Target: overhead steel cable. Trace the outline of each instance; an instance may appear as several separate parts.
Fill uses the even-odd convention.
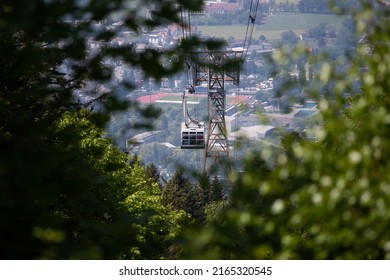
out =
[[[192,80],[192,69],[191,54],[186,54],[184,64],[185,62],[187,81],[186,89],[182,96],[183,111],[185,122],[186,127],[193,125],[200,127],[202,127],[201,122],[191,117],[189,113],[187,104],[188,94],[195,93],[194,86]],[[190,12],[182,10],[181,8],[180,12],[182,33],[182,40],[189,40],[192,38],[191,29],[191,17]],[[197,114],[197,105],[195,108]]]
[[[258,10],[259,4],[259,0],[251,0],[248,18],[245,36],[243,48],[242,62],[244,62],[246,58],[251,42],[252,37]]]
[[[181,9],[180,11],[182,35],[182,40],[189,40],[192,38],[191,29],[191,24],[190,13]],[[192,93],[194,87],[192,81],[192,71],[191,58],[191,54],[186,54],[185,57],[184,64],[185,62],[187,81],[187,86],[190,90],[190,93]]]

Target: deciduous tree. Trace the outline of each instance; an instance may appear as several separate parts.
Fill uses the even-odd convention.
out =
[[[198,39],[184,40],[180,47],[159,51],[150,48],[136,53],[134,45],[109,44],[125,31],[135,35],[163,24],[175,23],[180,24],[179,7],[190,10],[200,10],[202,1],[125,1],[121,0],[107,1],[40,0],[34,1],[6,0],[1,2],[0,19],[0,145],[0,213],[2,238],[0,255],[2,259],[79,258],[116,258],[122,256],[130,258],[150,257],[139,243],[142,236],[152,243],[172,235],[172,231],[161,233],[151,230],[146,238],[145,228],[159,225],[163,215],[181,215],[161,205],[155,193],[146,190],[150,184],[141,168],[128,167],[128,157],[115,148],[104,135],[102,129],[113,111],[127,108],[129,104],[117,90],[132,89],[132,84],[113,84],[113,65],[109,63],[121,60],[125,64],[142,70],[145,77],[157,79],[177,72],[183,67],[184,54],[194,45],[202,45]],[[131,206],[136,197],[145,198],[144,204]],[[88,48],[88,41],[100,46],[100,50]],[[124,248],[137,248],[138,252],[126,251],[123,256]],[[153,110],[146,109],[143,114],[150,117]],[[115,21],[123,23],[105,28]],[[142,13],[145,7],[151,13]],[[207,44],[211,49],[217,45]],[[178,219],[172,218],[173,223]]]
[[[347,11],[353,16],[357,36],[361,39],[356,55],[346,57],[349,63],[342,73],[334,70],[335,65],[320,59],[321,70],[318,74],[318,80],[324,84],[335,81],[333,96],[321,96],[316,88],[306,88],[306,93],[311,92],[310,98],[316,98],[319,106],[318,119],[322,126],[317,131],[315,141],[292,136],[284,142],[287,152],[281,151],[275,155],[266,150],[259,154],[260,159],[268,164],[270,157],[276,159],[270,169],[266,170],[248,165],[243,176],[234,175],[236,190],[232,197],[232,201],[220,218],[197,234],[199,242],[192,242],[188,250],[192,257],[210,258],[271,259],[390,259],[390,233],[389,229],[390,213],[387,206],[390,202],[389,152],[390,148],[389,111],[390,71],[387,63],[390,59],[388,36],[390,31],[389,8],[378,1],[360,1],[361,8]],[[358,91],[354,85],[357,80],[361,84]]]

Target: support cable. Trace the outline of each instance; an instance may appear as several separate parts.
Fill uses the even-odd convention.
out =
[[[259,0],[251,0],[249,13],[246,30],[243,49],[242,62],[245,62],[246,57],[250,46],[254,28],[256,18],[259,5]]]
[[[185,40],[189,40],[192,38],[191,25],[191,17],[189,12],[182,9],[181,8],[180,15],[182,26],[182,39]],[[192,71],[191,54],[186,54],[184,64],[185,62],[186,75],[187,85],[186,85],[189,90],[189,93],[194,93],[194,86],[192,80]]]
[[[193,69],[192,68],[191,55],[186,54],[184,63],[185,63],[187,83],[186,88],[182,96],[183,100],[182,102],[183,106],[183,111],[185,122],[186,127],[194,126],[202,127],[201,122],[191,117],[188,110],[187,100],[188,98],[187,94],[191,94],[195,92],[195,91],[192,79],[193,77],[192,73]],[[189,12],[182,9],[180,11],[180,16],[182,27],[182,40],[188,40],[192,38],[191,29],[191,16]]]

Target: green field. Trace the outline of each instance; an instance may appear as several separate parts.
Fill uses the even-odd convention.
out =
[[[277,4],[281,3],[285,3],[287,0],[275,0],[276,5]],[[288,0],[290,3],[298,4],[300,0]]]
[[[298,35],[308,29],[309,27],[324,23],[337,27],[344,21],[345,17],[325,14],[312,14],[290,13],[275,13],[272,15],[268,15],[265,24],[255,26],[253,33],[253,38],[259,38],[260,35],[264,35],[268,40],[279,40],[283,32],[292,30],[291,31]],[[226,39],[231,36],[237,39],[244,39],[246,32],[246,26],[242,25],[235,25],[233,26],[199,26],[196,28],[204,34],[219,38],[224,38]]]

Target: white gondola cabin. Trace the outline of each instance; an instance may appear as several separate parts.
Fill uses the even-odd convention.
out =
[[[199,123],[199,126],[187,127],[185,123],[183,122],[181,126],[181,148],[184,149],[204,149],[205,147],[205,129],[203,121]]]

